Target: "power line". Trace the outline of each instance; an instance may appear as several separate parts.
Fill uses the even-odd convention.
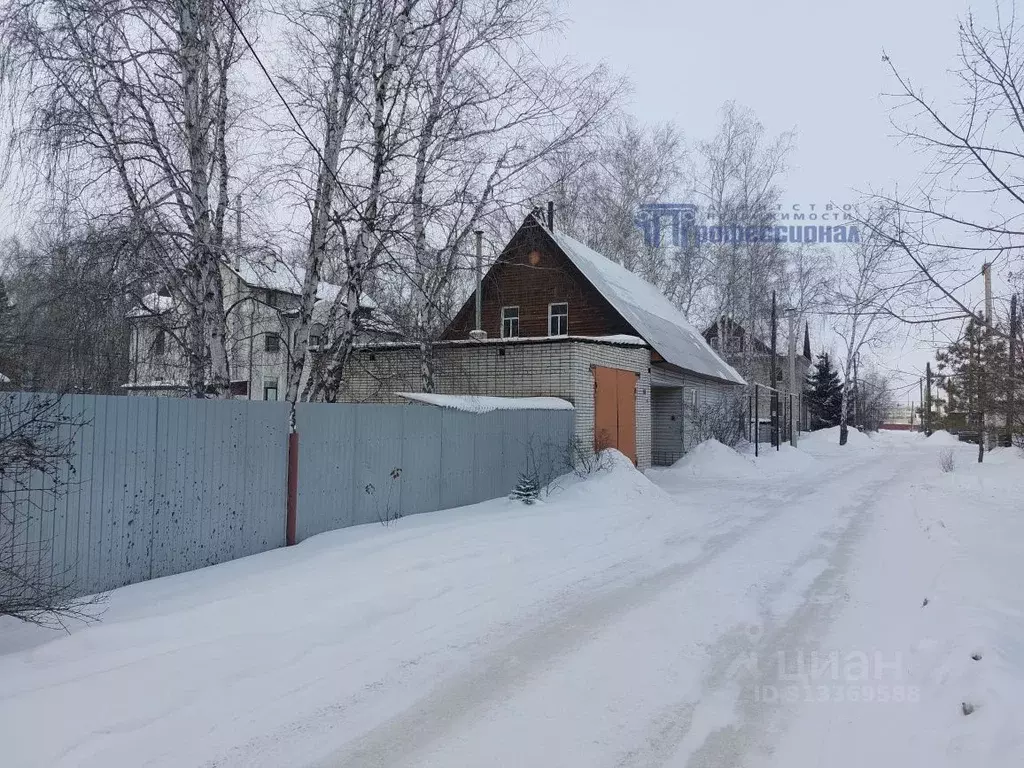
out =
[[[233,12],[230,7],[227,0],[220,0],[220,3],[251,54],[256,61],[260,69],[289,115],[301,135],[316,155],[321,165],[329,174],[339,192],[345,197],[348,204],[353,205],[352,201],[334,170],[327,162],[316,143],[309,137],[290,105],[284,96]],[[415,285],[416,280],[406,267],[395,258],[388,259]],[[435,309],[441,309],[433,299],[420,290],[427,302]]]

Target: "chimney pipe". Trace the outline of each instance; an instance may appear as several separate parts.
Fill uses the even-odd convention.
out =
[[[547,225],[549,230],[553,231],[554,227],[554,201],[548,201],[547,206]]]
[[[476,241],[476,280],[475,303],[475,331],[482,331],[482,237],[483,233],[480,229],[475,231]]]

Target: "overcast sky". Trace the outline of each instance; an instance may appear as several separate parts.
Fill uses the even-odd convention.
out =
[[[884,49],[902,70],[940,102],[955,99],[948,71],[957,64],[957,19],[967,14],[968,3],[949,0],[861,0],[857,3],[801,0],[690,2],[655,0],[564,0],[563,9],[569,22],[561,45],[566,53],[588,61],[604,61],[634,83],[630,109],[641,121],[674,121],[691,141],[714,134],[720,104],[731,99],[754,110],[771,134],[794,129],[798,140],[784,184],[786,203],[820,203],[856,199],[858,193],[914,183],[926,160],[907,146],[897,146],[884,93],[895,88],[881,58]],[[926,329],[906,329],[908,344],[898,344],[884,355],[886,365],[903,370],[919,371],[935,352]],[[984,4],[975,10],[979,18],[992,17],[992,5]]]

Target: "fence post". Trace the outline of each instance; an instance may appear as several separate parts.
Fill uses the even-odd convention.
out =
[[[756,458],[759,454],[759,387],[756,383],[754,386],[754,434],[755,456]]]
[[[753,396],[748,393],[748,410],[747,414],[746,437],[747,441],[751,443],[751,421],[753,417],[752,409],[753,405]]]
[[[796,425],[799,417],[799,401],[794,399],[794,395],[790,392],[789,397],[790,419],[790,443],[792,447],[796,447],[798,442]],[[797,410],[793,410],[795,406]]]
[[[286,546],[296,545],[297,519],[297,493],[299,436],[297,432],[293,431],[288,434],[287,469],[287,498],[286,521]]]

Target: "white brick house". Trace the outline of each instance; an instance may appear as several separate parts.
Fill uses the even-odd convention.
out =
[[[242,257],[221,266],[228,334],[227,345],[232,397],[246,399],[276,400],[284,397],[289,353],[295,337],[299,302],[304,273],[301,268],[291,268],[269,256],[264,259]],[[143,298],[142,306],[131,314],[130,365],[129,381],[122,387],[128,394],[186,396],[187,365],[178,338],[182,329],[182,321],[170,296],[153,293]],[[369,297],[362,296],[359,320],[361,330],[359,338],[362,343],[391,340],[396,337],[388,320]],[[341,288],[321,281],[310,331],[310,344],[316,346],[318,338],[327,341],[331,332],[319,320],[324,317],[330,304]]]

